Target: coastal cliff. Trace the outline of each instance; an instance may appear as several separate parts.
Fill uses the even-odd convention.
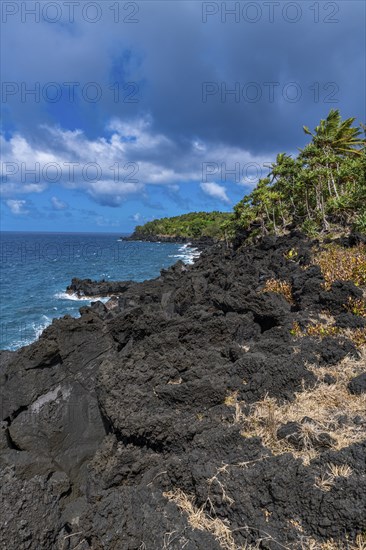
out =
[[[141,283],[101,283],[73,280],[70,291],[98,295],[113,293],[115,297],[105,304],[98,301],[82,309],[78,320],[67,316],[52,323],[34,343],[15,352],[1,352],[1,379],[2,433],[0,459],[2,522],[0,528],[1,549],[30,549],[193,550],[360,548],[366,528],[366,400],[366,307],[364,299],[366,257],[364,239],[355,235],[330,244],[311,241],[298,231],[282,237],[266,237],[254,246],[237,240],[233,248],[221,242],[203,251],[192,267],[179,262],[155,279]],[[347,261],[340,262],[339,250]]]

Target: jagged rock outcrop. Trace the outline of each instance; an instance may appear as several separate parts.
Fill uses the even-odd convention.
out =
[[[79,297],[101,297],[110,296],[116,294],[123,294],[133,283],[130,281],[124,281],[120,282],[112,281],[93,281],[90,279],[85,279],[73,278],[71,284],[67,287],[66,292],[69,294],[75,294]]]
[[[258,416],[257,431],[244,428],[257,402],[291,404],[300,392],[310,392],[320,379],[330,386],[336,384],[331,367],[350,356],[357,363],[361,354],[349,339],[341,335],[321,339],[295,338],[291,331],[295,320],[301,326],[320,316],[325,306],[338,323],[349,326],[340,302],[349,296],[358,297],[360,290],[351,283],[335,283],[325,297],[319,268],[309,266],[311,244],[295,233],[277,240],[269,238],[252,247],[237,246],[235,251],[220,243],[205,251],[192,267],[179,262],[156,279],[142,283],[97,283],[73,280],[70,290],[92,295],[117,294],[110,305],[97,302],[81,309],[80,319],[68,317],[54,321],[37,342],[16,352],[2,352],[0,358],[2,433],[0,460],[2,523],[0,527],[1,549],[38,549],[179,550],[234,549],[255,543],[266,549],[304,548],[308,540],[320,545],[323,540],[352,540],[366,529],[366,439],[357,438],[350,444],[337,446],[311,416],[280,432],[279,444],[294,436],[286,452],[273,448],[262,439],[263,427]],[[271,277],[292,282],[294,300],[291,304],[280,294],[263,292],[264,282]],[[363,410],[338,422],[358,434],[366,427]],[[329,465],[348,466],[347,475],[334,476],[327,486],[318,482]],[[314,456],[305,463],[295,451],[306,449],[307,441],[316,441]],[[301,424],[314,425],[308,440],[298,440]],[[296,262],[285,254],[296,247]],[[195,521],[189,519],[191,510],[200,511]]]
[[[155,242],[174,243],[185,244],[189,244],[200,249],[203,249],[213,245],[219,241],[219,239],[207,236],[203,236],[195,238],[191,237],[192,238],[178,235],[174,236],[172,235],[148,234],[142,233],[138,231],[134,231],[130,236],[126,237],[121,237],[122,240],[127,241],[138,241]]]

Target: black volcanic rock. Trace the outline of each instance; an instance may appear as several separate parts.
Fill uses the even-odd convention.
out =
[[[93,281],[90,279],[85,279],[73,278],[71,284],[67,287],[66,292],[69,294],[75,294],[79,297],[87,296],[88,297],[104,297],[123,293],[135,283],[128,281],[123,282],[105,281],[106,280],[98,281]]]
[[[121,240],[126,241],[137,241],[154,242],[169,243],[188,244],[194,247],[201,249],[211,246],[219,241],[213,237],[203,236],[197,238],[180,236],[158,235],[149,234],[149,235],[135,231],[129,236],[125,236],[121,237]]]
[[[357,395],[364,393],[366,393],[366,372],[364,372],[359,375],[351,380],[348,385],[348,386],[350,393]]]
[[[308,537],[320,543],[332,538],[344,544],[366,530],[366,501],[365,440],[337,451],[329,435],[320,426],[314,443],[320,455],[306,465],[290,453],[274,454],[263,445],[260,437],[246,435],[237,418],[236,402],[241,401],[243,415],[249,414],[252,405],[267,396],[281,403],[292,402],[297,392],[314,387],[317,379],[309,364],[325,366],[357,352],[348,340],[337,338],[314,342],[310,337],[294,339],[290,332],[295,320],[304,325],[324,308],[323,280],[318,268],[307,267],[311,246],[299,233],[276,239],[265,239],[257,246],[246,247],[237,240],[234,250],[221,243],[204,250],[192,267],[178,262],[155,279],[141,283],[73,280],[68,291],[89,296],[115,296],[110,301],[81,308],[81,317],[55,320],[38,341],[15,352],[0,352],[1,410],[0,470],[2,522],[0,526],[0,548],[26,550],[83,549],[130,550],[134,549],[217,550],[222,547],[211,531],[195,529],[177,504],[182,495],[198,509],[230,526],[236,548],[261,541],[261,547],[273,550],[284,547],[297,550]],[[329,464],[349,464],[353,475],[340,478],[324,493],[313,482]],[[264,282],[270,278],[293,281],[295,304],[289,304],[282,295],[263,292]],[[327,305],[330,315],[340,315],[340,301],[359,294],[347,282],[335,285]],[[295,448],[301,448],[299,437],[301,423],[284,424],[278,437],[286,437]],[[286,261],[286,253],[296,246],[299,261]]]

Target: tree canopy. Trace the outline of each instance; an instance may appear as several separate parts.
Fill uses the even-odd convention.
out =
[[[259,180],[253,191],[236,204],[232,214],[219,212],[197,212],[169,218],[163,218],[136,227],[135,232],[146,237],[155,235],[195,238],[206,236],[214,237],[219,239],[233,237],[238,231],[247,230],[249,238],[271,233],[280,234],[295,227],[312,236],[331,228],[342,228],[351,227],[366,233],[366,125],[355,126],[355,117],[342,120],[339,110],[331,109],[326,118],[312,131],[307,127],[303,127],[305,134],[311,136],[311,140],[294,158],[286,153],[280,153],[271,167],[268,176]]]
[[[223,233],[222,224],[230,218],[230,213],[226,213],[216,211],[212,212],[195,212],[173,217],[169,217],[158,219],[136,227],[134,232],[143,237],[156,236],[163,236],[191,238],[198,238],[203,236],[217,238],[221,238]]]
[[[343,227],[352,225],[362,231],[366,231],[366,153],[365,126],[354,127],[355,117],[342,120],[339,110],[332,109],[327,116],[312,132],[304,125],[304,132],[313,139],[300,151],[297,157],[293,158],[285,153],[279,154],[267,178],[261,179],[254,190],[240,201],[234,208],[234,216],[230,227],[232,231],[241,228],[252,228],[252,234],[280,233],[295,225],[311,235],[335,225]]]

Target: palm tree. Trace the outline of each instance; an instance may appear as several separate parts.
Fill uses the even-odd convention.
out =
[[[314,145],[322,149],[324,153],[328,152],[332,152],[336,155],[341,155],[360,154],[362,150],[361,146],[365,147],[366,139],[358,137],[362,134],[361,128],[351,126],[355,122],[355,117],[347,118],[343,122],[339,110],[331,109],[326,119],[321,121],[319,125],[315,129],[313,134],[308,127],[304,126],[303,127],[305,133],[312,136]]]
[[[335,195],[338,200],[340,195],[336,184],[334,172],[338,172],[340,160],[348,156],[357,156],[361,154],[364,149],[366,140],[360,136],[362,132],[361,128],[353,127],[354,117],[342,120],[339,110],[331,109],[325,120],[321,120],[319,125],[315,129],[313,134],[306,125],[303,128],[305,133],[313,137],[311,147],[305,148],[302,152],[303,157],[307,158],[307,153],[312,148],[312,156],[319,156],[319,165],[325,166],[327,174],[326,178],[329,196]]]

